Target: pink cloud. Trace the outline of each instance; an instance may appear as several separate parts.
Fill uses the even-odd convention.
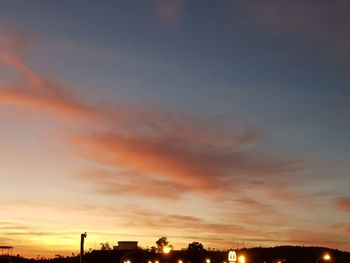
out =
[[[337,198],[335,201],[335,205],[338,210],[343,212],[350,213],[350,198]]]

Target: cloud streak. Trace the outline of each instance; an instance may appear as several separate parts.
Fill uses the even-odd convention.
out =
[[[80,155],[88,159],[129,171],[133,171],[141,181],[141,185],[150,183],[150,186],[156,182],[161,192],[169,195],[177,193],[168,190],[178,188],[180,192],[193,191],[201,192],[233,190],[233,182],[237,186],[242,182],[246,182],[255,178],[281,176],[295,170],[296,162],[266,156],[262,157],[262,154],[242,150],[241,147],[231,149],[227,147],[218,146],[210,143],[210,147],[204,144],[192,143],[160,133],[156,137],[144,136],[125,136],[114,133],[88,135],[86,136],[73,137],[69,142],[77,148]],[[104,180],[107,178],[95,176],[93,181]],[[112,187],[109,183],[106,192],[112,193]],[[141,193],[134,183],[135,188],[130,186],[130,191],[134,190]],[[133,182],[133,178],[129,176],[129,184]]]
[[[0,102],[6,104],[13,105],[18,107],[31,109],[41,113],[47,113],[61,118],[76,119],[85,119],[92,118],[96,121],[103,113],[102,107],[93,106],[78,100],[74,96],[69,90],[51,77],[46,77],[32,70],[25,62],[23,58],[25,53],[29,47],[31,41],[31,37],[22,37],[15,33],[7,34],[0,36],[0,63],[7,66],[20,73],[20,79],[15,84],[7,85],[0,85]]]

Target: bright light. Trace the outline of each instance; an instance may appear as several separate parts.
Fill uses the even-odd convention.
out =
[[[131,263],[130,260],[127,260],[127,263]]]
[[[152,263],[152,261],[148,261],[148,263]]]
[[[171,247],[166,246],[164,247],[163,248],[163,253],[167,254],[171,251]]]
[[[206,263],[210,263],[210,259],[206,259]]]
[[[246,256],[242,255],[238,257],[238,262],[241,263],[245,263],[245,257]]]
[[[178,263],[183,263],[183,261],[182,260],[178,260]]]
[[[155,263],[159,263],[158,259],[157,261],[156,259]]]
[[[325,254],[323,257],[324,260],[329,261],[331,258],[332,257],[328,254]]]

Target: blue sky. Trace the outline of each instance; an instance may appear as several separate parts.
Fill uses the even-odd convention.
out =
[[[198,229],[185,229],[174,242],[180,247],[192,237],[212,246],[229,247],[228,240],[253,238],[247,230],[253,226],[263,229],[254,238],[309,241],[348,241],[350,201],[347,191],[349,184],[350,129],[349,90],[350,49],[349,19],[350,5],[345,1],[265,1],[204,1],[168,0],[140,1],[29,1],[1,1],[0,20],[1,43],[0,96],[1,122],[6,124],[1,130],[3,176],[12,178],[3,186],[8,202],[3,209],[19,206],[32,211],[54,207],[57,214],[72,200],[74,207],[88,207],[103,218],[104,209],[113,211],[117,199],[129,215],[137,215],[140,225],[136,229],[123,218],[112,213],[111,220],[123,221],[125,232],[146,232],[143,243],[149,246],[159,233],[146,230],[152,221],[151,211],[163,216],[171,214],[180,221],[168,227],[159,224],[158,229],[171,236],[180,224],[196,224]],[[35,247],[46,238],[52,246],[51,250],[75,250],[71,242],[64,243],[58,230],[53,237],[42,235],[30,245]],[[106,229],[99,229],[99,221],[89,217],[85,231],[101,232],[94,239],[116,242],[118,238],[105,234],[114,231],[113,225]],[[8,224],[26,224],[20,213],[7,212],[4,222]],[[36,220],[28,218],[32,222],[21,235],[26,238],[40,225]],[[281,223],[274,228],[266,225],[266,219],[271,212],[276,213],[275,221]],[[72,229],[67,238],[72,240],[79,230],[67,220],[65,227]],[[225,235],[218,241],[212,241],[215,229],[225,229]],[[11,241],[11,231],[18,233],[15,226],[10,232],[0,231],[0,238]],[[59,228],[62,224],[51,220],[46,231]],[[38,191],[28,190],[27,194],[20,189],[32,189],[38,180],[42,182]],[[219,191],[224,191],[225,202],[218,206]],[[196,204],[201,204],[202,213],[193,213]],[[235,224],[230,218],[245,218],[244,222]],[[261,219],[258,225],[252,218],[259,212]],[[69,215],[77,221],[81,215],[73,213]],[[322,227],[322,231],[314,227],[315,219]]]

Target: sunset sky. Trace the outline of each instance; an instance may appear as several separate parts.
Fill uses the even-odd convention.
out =
[[[128,0],[114,1],[62,0],[0,0],[0,245],[15,246],[14,253],[29,256],[78,253],[80,233],[88,232],[85,249],[100,248],[101,241],[116,245],[118,240],[138,240],[141,247],[152,246],[160,236],[166,236],[177,250],[194,241],[202,242],[205,247],[224,249],[246,246],[307,245],[321,245],[350,251],[350,2],[346,0],[247,1],[221,0]]]

